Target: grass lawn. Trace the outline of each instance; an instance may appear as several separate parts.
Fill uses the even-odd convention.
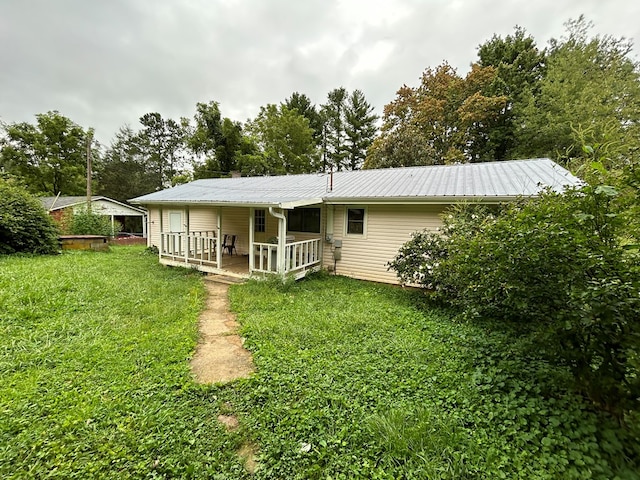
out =
[[[198,386],[192,381],[187,363],[197,340],[196,323],[205,292],[199,274],[158,266],[156,258],[135,247],[121,247],[108,254],[77,253],[51,257],[0,257],[0,478],[267,478],[272,479],[361,478],[640,478],[638,423],[624,429],[567,389],[571,379],[563,370],[550,367],[511,332],[453,321],[446,312],[421,309],[419,293],[337,277],[319,277],[279,287],[269,281],[232,287],[230,295],[259,371],[251,378],[223,386]],[[249,442],[258,450],[259,467],[254,475],[247,473],[237,452]],[[215,420],[220,413],[238,415],[241,429],[229,433]]]

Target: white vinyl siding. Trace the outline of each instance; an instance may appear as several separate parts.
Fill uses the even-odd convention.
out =
[[[203,232],[208,231],[210,232],[215,231],[217,223],[217,208],[213,207],[189,207],[189,232]]]
[[[336,263],[336,274],[367,280],[388,283],[398,283],[395,273],[387,270],[387,263],[394,258],[402,244],[411,238],[411,233],[422,230],[426,228],[434,230],[442,225],[440,215],[446,207],[442,205],[367,205],[366,210],[366,235],[344,235],[346,222],[346,209],[352,206],[335,206],[334,215],[334,239],[342,240],[342,259]],[[333,266],[333,255],[331,251],[331,245],[325,243],[324,258],[324,267]]]
[[[149,210],[149,225],[147,245],[150,246],[160,246],[160,209],[151,207]]]

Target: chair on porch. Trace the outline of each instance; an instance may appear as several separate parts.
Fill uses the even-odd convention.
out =
[[[237,235],[233,235],[225,234],[223,238],[222,251],[224,252],[226,250],[229,255],[233,255],[234,250],[237,254],[236,246],[235,246]]]

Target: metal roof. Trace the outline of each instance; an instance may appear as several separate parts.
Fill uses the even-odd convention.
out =
[[[328,203],[387,202],[420,202],[449,203],[464,200],[501,201],[520,196],[534,196],[547,186],[558,192],[567,187],[581,185],[581,181],[566,170],[549,159],[533,159],[467,164],[443,165],[335,172],[331,174],[314,174],[214,179],[203,179],[133,199],[136,204],[166,204],[198,203],[216,205],[276,206],[286,208],[324,202]]]
[[[49,197],[38,197],[44,208],[48,211],[57,210],[76,205],[85,204],[87,200],[86,196],[53,196]],[[144,214],[146,214],[146,211],[140,207],[132,206],[104,196],[91,196],[92,201],[102,200],[126,207]]]

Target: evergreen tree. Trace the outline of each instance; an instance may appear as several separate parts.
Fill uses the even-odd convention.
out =
[[[351,170],[360,169],[365,159],[367,150],[373,142],[377,129],[375,123],[378,117],[373,113],[374,109],[366,100],[363,92],[356,89],[348,97],[345,108],[345,145],[347,165]]]
[[[323,142],[323,170],[326,171],[334,169],[339,171],[343,169],[345,159],[347,155],[345,147],[345,105],[348,94],[346,88],[340,87],[329,92],[327,98],[327,103],[322,106],[321,113],[324,121]]]

